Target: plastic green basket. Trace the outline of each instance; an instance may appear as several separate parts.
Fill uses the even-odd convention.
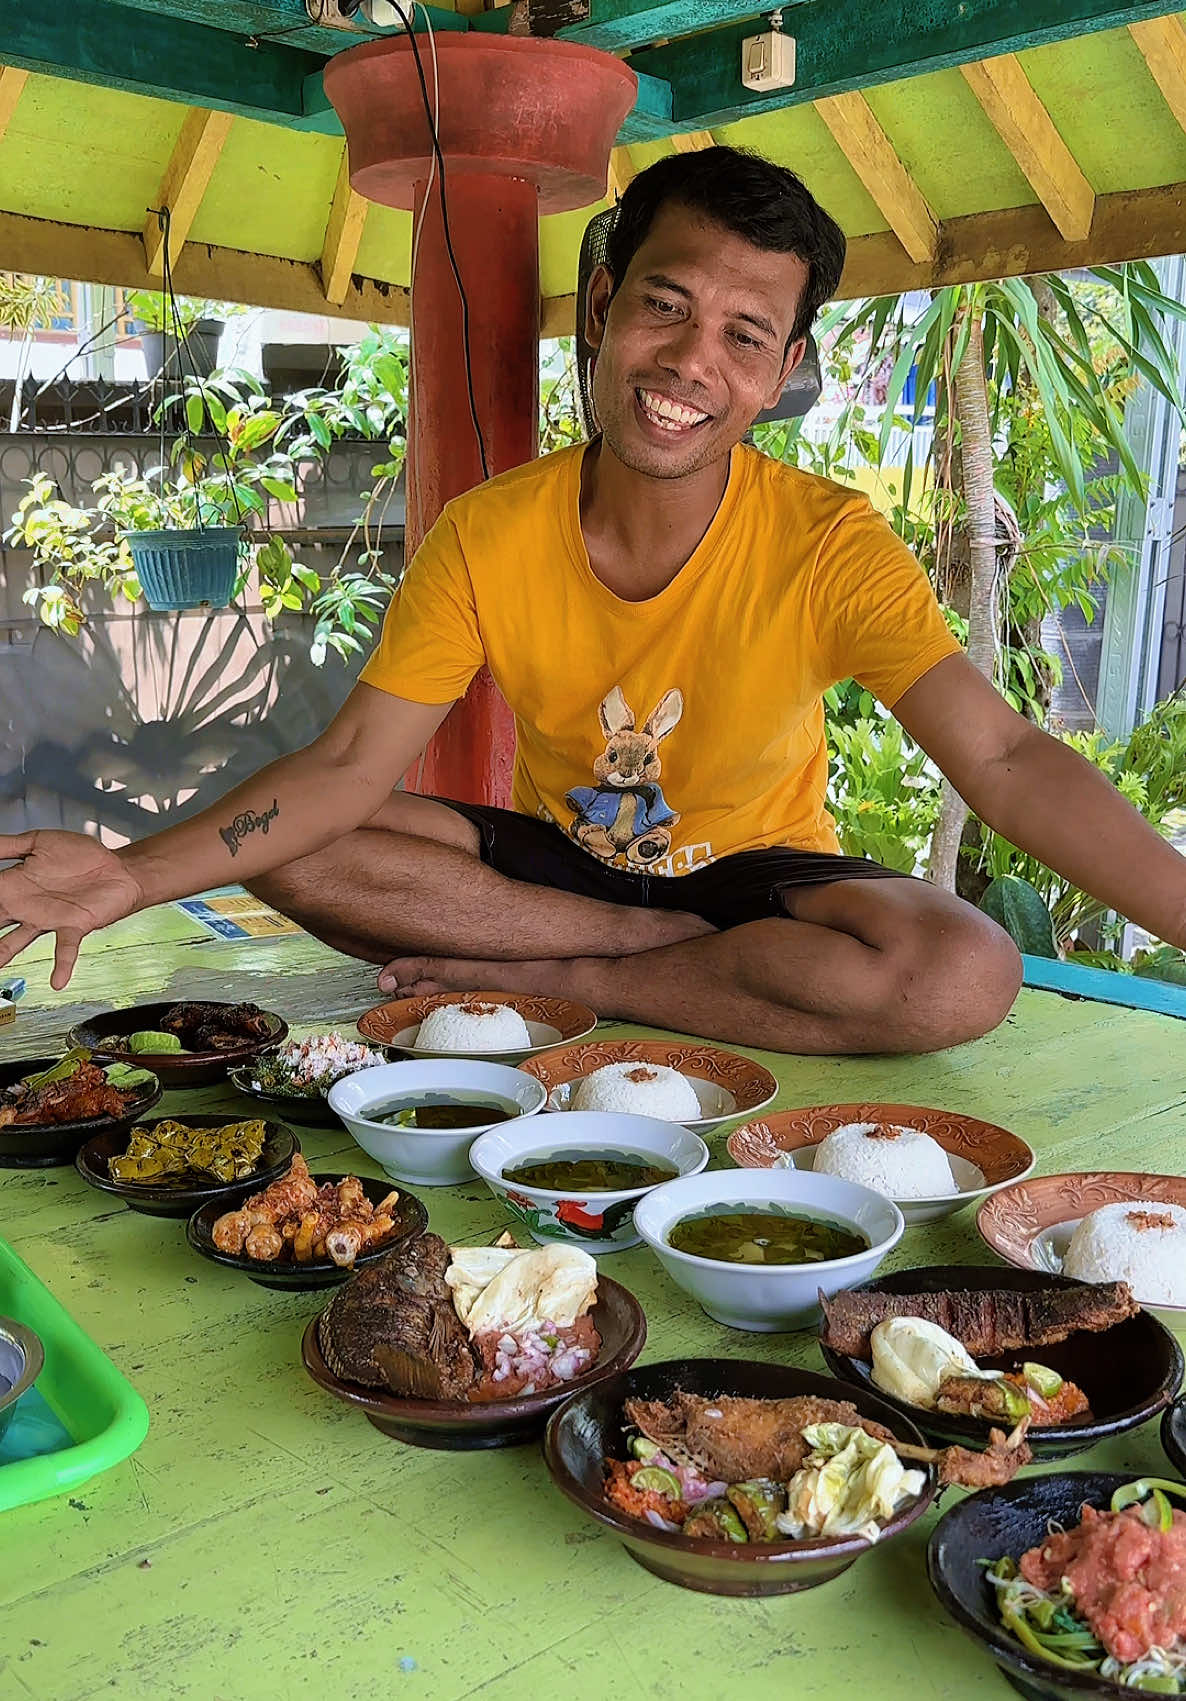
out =
[[[16,1318],[38,1333],[45,1351],[45,1365],[35,1387],[73,1439],[74,1443],[48,1455],[0,1464],[0,1511],[42,1500],[73,1489],[128,1457],[140,1446],[149,1428],[149,1412],[143,1400],[99,1348],[6,1242],[0,1239],[0,1314]]]

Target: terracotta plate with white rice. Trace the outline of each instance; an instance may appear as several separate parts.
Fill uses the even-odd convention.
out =
[[[1186,1177],[1145,1172],[1077,1172],[1035,1178],[1002,1191],[983,1203],[977,1218],[978,1231],[990,1248],[1014,1266],[1064,1274],[1089,1281],[1127,1280],[1139,1302],[1174,1329],[1186,1327]]]
[[[402,1050],[412,1057],[465,1057],[514,1063],[539,1052],[581,1038],[596,1026],[597,1017],[589,1008],[567,999],[484,991],[449,993],[395,1000],[367,1011],[356,1024],[364,1038]]]
[[[750,1058],[709,1044],[626,1040],[587,1043],[549,1052],[520,1066],[549,1087],[548,1109],[647,1115],[674,1122],[699,1132],[761,1108],[777,1095],[778,1082],[771,1072]]]
[[[960,1113],[902,1104],[861,1103],[810,1107],[779,1112],[734,1130],[726,1145],[732,1159],[742,1168],[794,1167],[827,1173],[872,1188],[895,1200],[909,1225],[945,1217],[1028,1175],[1035,1164],[1034,1152],[1023,1139],[1005,1129]]]

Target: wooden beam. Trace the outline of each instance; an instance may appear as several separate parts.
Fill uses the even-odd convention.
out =
[[[234,120],[229,113],[192,108],[187,115],[160,184],[155,201],[156,207],[167,207],[170,212],[169,259],[174,267],[188,235]],[[165,269],[165,236],[160,220],[150,212],[142,231],[148,272],[161,279]]]
[[[621,197],[636,173],[627,147],[617,147],[610,154],[607,181],[607,195],[612,199]]]
[[[28,73],[8,65],[0,65],[0,139],[3,138],[27,80]]]
[[[755,23],[755,15],[760,8],[753,0],[590,0],[588,19],[565,27],[557,33],[562,38],[611,52],[629,51],[659,40],[673,39],[699,31],[705,31],[746,18],[750,19],[749,34],[764,26]],[[789,0],[788,11],[795,5],[795,0]]]
[[[225,30],[208,28],[154,10],[143,10],[106,0],[70,0],[68,5],[29,6],[25,0],[0,0],[0,41],[3,61],[25,70],[274,122],[290,123],[302,115],[304,79],[322,66],[322,57],[291,46],[259,41],[256,46]]]
[[[919,263],[934,256],[938,235],[938,224],[933,213],[862,94],[853,92],[816,101],[815,108],[911,259]]]
[[[1098,196],[1090,237],[1082,243],[1066,243],[1040,205],[982,213],[941,223],[936,254],[931,261],[913,262],[891,231],[850,239],[838,299],[852,299],[1010,276],[1028,275],[1186,252],[1186,181],[1164,187]],[[542,304],[547,335],[570,335],[575,307],[574,296],[548,298]]]
[[[715,145],[711,130],[694,130],[673,135],[671,139],[675,152],[690,153],[703,150]]]
[[[961,71],[980,104],[1064,238],[1070,241],[1083,241],[1090,231],[1095,201],[1094,191],[1029,81],[1017,57],[1011,54],[961,66]]]
[[[320,273],[326,301],[338,305],[344,300],[352,276],[370,203],[351,188],[348,151],[343,149],[333,198],[324,236],[320,266]]]
[[[958,0],[865,0],[859,7],[850,0],[813,0],[788,12],[785,25],[797,43],[797,76],[794,88],[764,92],[748,90],[739,82],[741,42],[754,31],[753,21],[719,28],[631,56],[631,68],[671,83],[673,91],[672,129],[717,128],[740,119],[844,93],[1150,19],[1177,10],[1182,0]]]
[[[1186,130],[1186,28],[1177,16],[1168,15],[1129,25],[1129,32],[1143,56],[1166,102],[1180,126]]]
[[[408,289],[370,279],[352,278],[342,302],[326,302],[318,263],[275,258],[190,241],[179,256],[173,279],[179,294],[363,321],[406,325],[410,322]],[[17,272],[78,279],[133,289],[156,289],[157,281],[147,270],[141,234],[75,226],[0,212],[0,250],[6,267]]]

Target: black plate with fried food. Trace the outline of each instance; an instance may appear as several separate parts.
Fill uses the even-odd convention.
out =
[[[282,1289],[311,1289],[328,1287],[347,1280],[353,1272],[386,1256],[402,1240],[421,1234],[428,1223],[427,1211],[420,1199],[402,1188],[394,1189],[389,1180],[309,1173],[302,1154],[297,1153],[288,1171],[259,1194],[254,1192],[228,1204],[221,1198],[207,1203],[190,1218],[186,1236],[193,1249],[212,1262],[243,1273],[263,1287]],[[372,1211],[389,1201],[390,1232],[357,1252],[350,1263],[338,1263],[328,1255],[304,1256],[309,1249],[294,1242],[289,1232],[294,1222],[303,1241],[316,1241],[317,1229],[313,1219],[333,1190],[337,1195],[336,1208],[347,1183],[370,1204]],[[264,1233],[273,1228],[281,1245],[278,1257],[252,1256],[252,1228]],[[253,1214],[267,1220],[252,1223],[252,1205],[266,1195],[270,1203]],[[228,1219],[243,1212],[240,1234]],[[340,1232],[342,1221],[335,1208],[335,1222]]]
[[[983,1370],[1016,1371],[1025,1361],[1037,1362],[1083,1390],[1091,1415],[1056,1424],[1030,1427],[1026,1439],[1037,1462],[1074,1456],[1101,1440],[1133,1430],[1160,1412],[1174,1398],[1183,1378],[1183,1352],[1176,1338],[1152,1313],[1137,1306],[1125,1284],[1086,1284],[1039,1272],[975,1266],[935,1266],[891,1273],[823,1303],[821,1350],[829,1371],[851,1386],[867,1388],[912,1419],[929,1439],[946,1444],[984,1445],[989,1420],[924,1408],[893,1396],[873,1384],[869,1335],[876,1324],[892,1316],[923,1316],[959,1339]]]
[[[224,1078],[230,1068],[281,1042],[288,1034],[288,1025],[280,1016],[251,1003],[175,1000],[145,1004],[92,1017],[71,1029],[69,1044],[88,1047],[98,1056],[141,1064],[158,1074],[166,1087],[203,1084]],[[131,1051],[127,1041],[134,1034],[172,1034],[183,1049],[179,1051]]]
[[[22,1083],[63,1063],[63,1058],[27,1058],[0,1066],[0,1168],[39,1168],[70,1165],[85,1142],[98,1133],[123,1135],[159,1101],[163,1089],[154,1072],[148,1071],[146,1080],[126,1089],[115,1087],[95,1060],[87,1059],[71,1081],[55,1083],[52,1091],[41,1091],[37,1097],[22,1089]],[[28,1121],[30,1113],[44,1119]]]
[[[203,1205],[214,1200],[223,1210],[285,1174],[300,1146],[292,1132],[277,1121],[263,1121],[263,1149],[250,1175],[227,1182],[197,1176],[191,1171],[187,1175],[153,1182],[115,1179],[110,1175],[109,1162],[126,1152],[132,1130],[97,1135],[88,1141],[78,1153],[74,1164],[88,1185],[119,1198],[132,1210],[157,1217],[188,1218]],[[186,1116],[174,1119],[193,1129],[219,1130],[235,1120],[224,1114],[216,1116]],[[141,1124],[151,1133],[160,1126],[159,1120]]]

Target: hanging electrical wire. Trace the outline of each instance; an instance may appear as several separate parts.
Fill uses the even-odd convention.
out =
[[[421,91],[436,169],[438,194],[445,247],[461,304],[463,348],[469,409],[479,454],[483,479],[489,479],[490,473],[486,447],[477,409],[472,369],[469,302],[453,246],[448,211],[446,184],[446,167],[421,56],[412,21],[398,0],[391,0],[391,4],[400,17],[407,34]],[[430,174],[419,223],[421,227],[431,188]],[[435,41],[433,41],[434,81],[436,77]],[[421,6],[431,31],[431,22],[426,8]]]

